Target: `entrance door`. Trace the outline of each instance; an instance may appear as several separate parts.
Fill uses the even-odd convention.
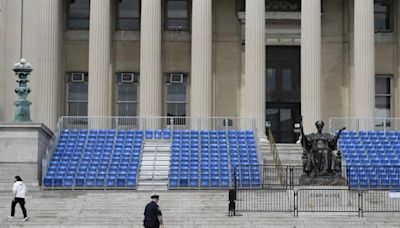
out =
[[[294,123],[298,121],[300,114],[300,47],[270,46],[266,48],[267,57],[266,84],[266,119],[270,122],[271,128],[275,141],[281,143],[293,143],[297,141],[298,135],[294,133]]]
[[[270,121],[272,133],[276,142],[285,143],[292,143],[297,141],[297,135],[293,133],[293,127],[295,122],[298,121],[298,117],[300,116],[300,103],[295,104],[291,104],[287,103],[288,104],[278,103],[269,103],[267,108],[266,115],[268,121]]]

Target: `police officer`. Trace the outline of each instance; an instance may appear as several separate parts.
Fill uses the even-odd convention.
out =
[[[144,227],[147,228],[159,228],[160,226],[163,227],[162,213],[158,205],[159,197],[158,195],[155,195],[151,196],[152,201],[146,205],[144,213]]]

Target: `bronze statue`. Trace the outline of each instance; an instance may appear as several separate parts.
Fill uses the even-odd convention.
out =
[[[324,121],[317,121],[315,124],[318,132],[305,135],[303,130],[302,117],[300,126],[302,139],[301,142],[303,149],[303,154],[302,158],[303,164],[303,172],[305,176],[312,177],[340,176],[341,176],[341,155],[340,151],[337,151],[337,143],[341,133],[345,128],[343,128],[335,135],[328,134],[326,133],[321,133],[324,126]]]

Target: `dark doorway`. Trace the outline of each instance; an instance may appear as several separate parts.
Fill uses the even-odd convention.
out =
[[[281,143],[293,143],[297,141],[298,135],[294,133],[294,123],[298,121],[300,114],[301,103],[300,86],[300,47],[296,46],[267,46],[266,51],[267,62],[266,77],[266,118],[270,125],[275,141]]]

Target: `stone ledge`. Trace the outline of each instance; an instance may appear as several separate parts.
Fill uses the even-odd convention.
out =
[[[54,134],[52,130],[50,130],[47,126],[42,123],[36,122],[4,122],[0,121],[0,131],[2,130],[13,129],[11,130],[22,129],[36,129],[38,128],[49,136],[51,137],[49,138],[53,137]]]
[[[328,187],[335,186],[347,186],[347,182],[345,178],[343,177],[313,177],[301,176],[299,180],[300,187],[301,186],[319,186],[317,187],[324,186],[330,186]]]

